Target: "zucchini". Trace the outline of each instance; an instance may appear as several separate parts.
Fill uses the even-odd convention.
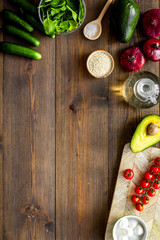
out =
[[[44,28],[40,21],[39,21],[32,16],[28,14],[25,14],[25,18],[30,24],[41,32],[46,35],[46,34],[44,30]],[[48,36],[52,38],[56,37],[55,36],[55,34],[51,34],[53,35],[47,35]]]
[[[40,53],[35,50],[34,50],[30,48],[8,42],[0,42],[0,51],[2,51],[4,53],[10,54],[23,56],[26,57],[33,59],[37,59],[35,60],[41,59],[41,57],[42,57]]]
[[[5,25],[1,28],[7,33],[15,36],[21,37],[20,38],[25,40],[33,45],[33,46],[38,47],[40,45],[40,41],[35,37],[29,33],[20,29],[17,28],[11,25]]]
[[[11,11],[9,10],[5,10],[5,8],[2,12],[2,15],[5,21],[7,22],[11,22],[12,24],[16,23],[15,24],[30,32],[32,32],[34,29],[31,25],[21,18]]]
[[[12,3],[19,7],[21,9],[25,12],[27,12],[34,16],[38,18],[38,8],[28,1],[26,0],[12,0]]]

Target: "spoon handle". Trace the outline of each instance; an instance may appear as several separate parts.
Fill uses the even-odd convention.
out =
[[[108,0],[100,14],[98,18],[99,22],[100,20],[100,23],[105,14],[107,10],[113,1],[114,0]]]

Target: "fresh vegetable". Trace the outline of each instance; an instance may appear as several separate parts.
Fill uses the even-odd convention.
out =
[[[138,194],[142,194],[144,191],[142,187],[141,186],[137,186],[135,189],[135,193]]]
[[[35,50],[34,50],[30,48],[15,44],[8,42],[0,42],[0,51],[4,52],[5,53],[16,55],[20,55],[26,57],[34,59],[41,59],[41,54]]]
[[[141,182],[142,189],[143,188],[148,188],[150,186],[150,182],[147,180],[143,179]]]
[[[34,30],[32,26],[21,18],[11,11],[9,10],[3,10],[2,13],[3,19],[4,17],[5,22],[10,22],[8,23],[17,24],[15,25],[19,26],[28,31],[31,32]]]
[[[152,180],[154,177],[153,173],[148,171],[148,173],[147,171],[144,175],[144,178],[147,180]]]
[[[160,130],[159,132],[160,124],[160,117],[157,115],[148,115],[148,116],[144,118],[138,126],[132,138],[131,143],[131,150],[134,152],[140,152],[149,147],[160,141]],[[157,133],[153,135],[149,134],[148,130],[148,126],[150,126],[150,124],[156,124],[154,125],[157,129],[158,126],[158,132],[156,131]],[[152,130],[154,133],[154,130],[152,126]]]
[[[143,54],[139,48],[140,47],[131,47],[123,51],[120,57],[120,63],[123,68],[128,71],[131,72],[137,71],[142,68],[145,63],[145,59],[143,55]]]
[[[47,35],[50,35],[54,33],[60,33],[73,31],[75,29],[80,25],[84,18],[84,8],[82,2],[82,0],[72,1],[74,0],[59,0],[55,1],[47,0],[43,0],[41,7],[41,13],[44,29]]]
[[[138,203],[136,204],[136,208],[139,212],[142,209],[141,206],[143,207],[144,203],[145,205],[149,203],[149,197],[154,197],[156,193],[156,190],[154,189],[160,189],[160,170],[159,157],[158,157],[154,159],[155,164],[151,166],[150,169],[150,171],[148,171],[144,174],[144,178],[146,178],[141,181],[141,185],[136,187],[135,189],[135,193],[139,195],[132,195],[131,199],[133,203]],[[156,164],[157,162],[158,164],[157,166]]]
[[[160,171],[158,167],[156,165],[152,165],[150,168],[150,171],[154,173],[158,173]]]
[[[144,196],[142,199],[143,204],[145,204],[145,205],[149,203],[149,197],[148,196]]]
[[[138,203],[136,204],[136,208],[138,211],[142,211],[143,209],[143,204],[142,203]]]
[[[132,169],[126,169],[124,172],[124,177],[129,180],[133,178],[134,177],[134,173]]]
[[[140,198],[139,196],[135,195],[134,194],[131,198],[132,202],[135,203],[139,202]]]
[[[129,42],[131,39],[138,22],[140,14],[139,6],[135,0],[116,0],[113,6],[112,11],[112,15],[111,13],[112,19],[112,23],[116,34],[119,41],[123,43]]]
[[[24,16],[29,23],[34,27],[44,34],[45,34],[44,28],[42,24],[41,24],[39,20],[38,20],[34,17],[28,14],[25,14]],[[53,32],[50,36],[49,34],[49,37],[54,38],[55,36],[55,35]]]
[[[155,189],[154,188],[150,188],[148,192],[147,193],[150,197],[154,197],[156,193]]]
[[[10,1],[25,12],[27,12],[34,16],[38,18],[38,8],[28,1],[26,0],[12,0]]]
[[[12,35],[17,36],[20,38],[21,38],[30,43],[34,46],[38,47],[40,45],[40,41],[35,37],[31,35],[31,34],[27,32],[17,28],[11,25],[4,25],[2,28],[5,32]]]
[[[155,160],[155,164],[158,166],[160,166],[160,157],[157,157]]]
[[[158,189],[160,188],[160,181],[159,180],[155,180],[155,182],[153,184],[153,188]]]
[[[160,40],[156,39],[148,39],[148,40],[144,42],[143,47],[143,51],[147,59],[149,59],[153,61],[160,61]]]
[[[160,9],[152,9],[148,11],[143,15],[143,28],[147,36],[152,37],[159,37],[160,35]]]

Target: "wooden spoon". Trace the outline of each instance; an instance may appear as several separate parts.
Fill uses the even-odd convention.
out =
[[[99,38],[102,32],[102,27],[101,22],[107,10],[113,1],[114,0],[108,0],[104,7],[99,16],[96,20],[90,22],[84,27],[83,32],[85,37],[91,40],[95,40]],[[97,32],[92,36],[88,36],[87,33],[86,29],[88,28],[90,24],[92,24],[96,25],[97,29]]]

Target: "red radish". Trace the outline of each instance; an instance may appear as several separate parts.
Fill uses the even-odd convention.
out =
[[[144,43],[143,47],[143,51],[146,57],[147,58],[153,61],[160,61],[160,40],[156,39],[149,39]]]
[[[130,72],[138,71],[138,70],[142,68],[145,62],[145,58],[139,47],[135,46],[133,47],[131,47],[123,51],[120,57],[120,63],[124,69],[125,69]]]
[[[143,28],[147,36],[152,37],[159,37],[160,35],[160,9],[152,9],[148,11],[144,14],[143,19]]]

